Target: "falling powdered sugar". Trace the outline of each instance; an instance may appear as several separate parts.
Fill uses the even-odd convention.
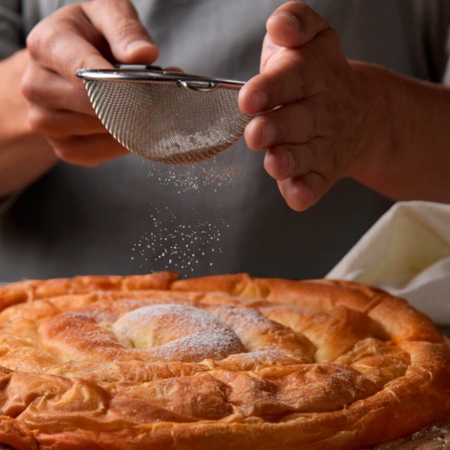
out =
[[[213,265],[214,258],[223,251],[220,246],[221,230],[228,228],[224,220],[216,216],[214,222],[199,220],[182,223],[176,215],[170,211],[168,206],[161,210],[155,207],[146,226],[147,230],[143,234],[139,241],[132,244],[132,260],[141,260],[141,268],[148,264],[152,270],[154,265],[160,268],[181,271],[194,271],[196,266],[203,260],[209,261],[209,266]]]
[[[178,193],[189,192],[200,192],[202,188],[212,189],[215,193],[220,187],[233,187],[235,180],[241,169],[239,165],[234,161],[224,161],[218,162],[214,159],[192,166],[186,166],[178,167],[164,166],[164,170],[158,165],[150,165],[148,175],[153,181],[156,180],[163,186],[174,186],[178,189]]]
[[[219,189],[234,188],[234,182],[241,169],[235,161],[224,159],[213,159],[191,166],[172,166],[146,162],[150,181],[161,186],[160,193],[161,197],[148,203],[150,213],[139,240],[131,243],[131,260],[138,263],[140,267],[148,271],[163,270],[173,270],[178,272],[191,274],[202,267],[201,274],[205,273],[220,257],[222,250],[220,243],[223,234],[229,227],[223,216],[220,207],[220,197],[211,199]],[[204,194],[209,203],[202,203],[201,199]],[[181,196],[174,201],[173,193]],[[196,194],[200,195],[195,200],[191,197]],[[161,206],[165,200],[167,206]]]

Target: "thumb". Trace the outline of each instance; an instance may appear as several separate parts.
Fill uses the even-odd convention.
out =
[[[97,0],[92,2],[82,3],[81,5],[89,19],[97,30],[99,31],[109,44],[112,54],[118,62],[127,63],[134,63],[151,64],[158,56],[158,50],[147,30],[140,21],[136,10],[129,0],[112,1],[110,0]]]
[[[328,22],[320,15],[307,5],[301,2],[294,1],[290,1],[277,9],[270,17],[267,22],[267,30],[273,42],[277,45],[284,47],[298,47],[303,46],[312,40],[323,31],[330,28]]]

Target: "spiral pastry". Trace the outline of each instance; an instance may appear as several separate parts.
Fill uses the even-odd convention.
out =
[[[257,279],[245,274],[179,280],[174,273],[163,272],[140,276],[93,276],[15,283],[0,288],[0,448],[19,449],[197,450],[350,449],[366,448],[411,434],[450,411],[450,348],[430,320],[403,301],[377,289],[342,281],[293,281],[278,279]]]

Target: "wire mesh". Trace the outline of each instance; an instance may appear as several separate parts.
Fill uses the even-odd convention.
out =
[[[189,89],[175,83],[166,84],[161,83],[132,82],[109,80],[93,80],[85,79],[85,85],[94,110],[108,131],[128,150],[146,159],[172,164],[189,164],[199,162],[218,154],[229,147],[241,137],[251,117],[242,113],[239,109],[237,101],[239,90],[235,88],[217,87],[213,89]]]

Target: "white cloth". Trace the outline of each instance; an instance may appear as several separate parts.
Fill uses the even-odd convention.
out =
[[[333,269],[328,273],[327,278],[350,280],[380,287],[395,295],[406,299],[415,307],[429,316],[439,325],[450,326],[450,205],[419,201],[399,202],[386,212]]]

